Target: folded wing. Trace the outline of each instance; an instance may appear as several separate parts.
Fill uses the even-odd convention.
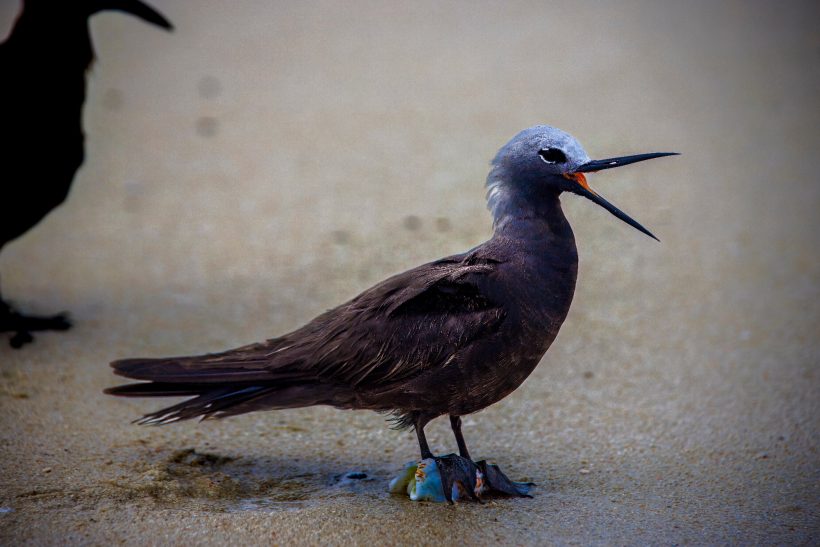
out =
[[[358,392],[404,382],[437,367],[445,367],[464,345],[498,328],[504,319],[503,308],[490,297],[488,287],[499,262],[470,253],[439,260],[392,277],[364,292],[350,301],[319,316],[301,328],[281,337],[220,353],[197,356],[154,359],[129,359],[112,362],[116,374],[150,382],[110,388],[107,393],[125,396],[163,396],[196,395],[193,399],[144,417],[144,423],[163,423],[196,417],[222,417],[255,410],[327,404],[350,407]]]

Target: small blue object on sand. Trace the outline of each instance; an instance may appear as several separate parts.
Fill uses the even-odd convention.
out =
[[[406,493],[412,501],[427,501],[442,502],[446,501],[444,494],[440,473],[434,459],[430,458],[416,462],[408,462],[401,473],[390,482],[389,491],[394,494]]]
[[[407,494],[412,501],[422,501],[443,502],[447,501],[444,491],[439,467],[434,457],[417,461],[408,462],[400,474],[389,482],[389,492],[393,494]],[[479,498],[486,494],[503,494],[508,493],[489,487],[483,472],[476,469],[475,485],[473,494]],[[455,501],[474,497],[464,489],[470,487],[456,481],[452,486],[451,499]],[[521,495],[528,496],[535,484],[531,483],[511,482],[511,486]],[[482,462],[484,469],[493,469],[495,465]]]

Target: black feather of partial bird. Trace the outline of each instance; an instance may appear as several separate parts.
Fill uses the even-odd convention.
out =
[[[3,129],[5,136],[2,155],[4,173],[0,186],[0,251],[9,242],[23,235],[66,199],[76,172],[84,161],[84,135],[82,127],[82,110],[86,95],[86,73],[95,58],[87,23],[90,16],[102,10],[117,10],[132,14],[152,24],[168,29],[173,27],[161,14],[138,0],[26,0],[9,38],[0,45],[0,73],[4,77],[0,89],[0,106],[3,110]],[[0,331],[18,332],[11,340],[15,348],[32,339],[28,331],[68,329],[70,324],[65,314],[51,317],[29,317],[17,312],[0,297]]]

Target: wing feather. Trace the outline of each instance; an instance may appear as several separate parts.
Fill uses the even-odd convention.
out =
[[[319,316],[301,328],[278,338],[216,354],[166,359],[130,359],[111,363],[117,374],[131,378],[169,383],[207,383],[234,382],[296,385],[300,383],[326,384],[353,389],[384,386],[416,376],[431,368],[448,366],[461,347],[473,340],[499,328],[505,316],[502,306],[492,298],[489,289],[498,261],[465,253],[427,264],[389,278],[346,303]]]

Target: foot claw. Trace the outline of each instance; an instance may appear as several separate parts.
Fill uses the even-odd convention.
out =
[[[70,318],[70,314],[66,311],[64,311],[54,316],[45,318],[44,318],[46,323],[49,325],[47,330],[60,330],[62,331],[70,329],[73,325],[73,324]]]
[[[0,331],[12,332],[16,333],[9,340],[11,347],[17,349],[33,341],[32,331],[54,330],[60,331],[68,330],[72,325],[69,315],[65,312],[52,316],[43,317],[23,315],[5,302],[0,301]]]
[[[25,331],[18,331],[10,338],[9,342],[11,347],[15,349],[19,349],[25,344],[33,342],[34,338],[29,332]]]

